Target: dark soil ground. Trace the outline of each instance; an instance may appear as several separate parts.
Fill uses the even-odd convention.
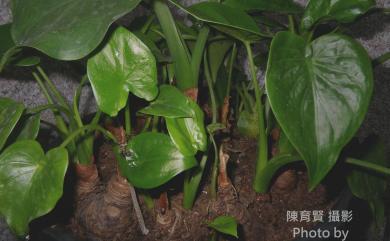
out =
[[[116,161],[110,145],[104,143],[100,146],[96,160],[100,182],[91,194],[76,203],[76,211],[71,212],[70,207],[64,207],[62,203],[69,203],[62,200],[56,210],[67,208],[61,221],[65,224],[66,229],[70,230],[82,240],[105,241],[155,241],[159,240],[174,241],[202,241],[210,240],[212,232],[205,223],[220,215],[233,215],[239,223],[239,240],[252,241],[283,241],[292,240],[292,231],[294,227],[310,228],[316,224],[312,222],[287,222],[286,217],[287,211],[316,210],[324,210],[324,219],[333,202],[329,196],[325,187],[321,185],[309,193],[307,187],[307,176],[305,170],[301,165],[289,166],[288,169],[296,175],[294,183],[286,189],[273,184],[268,194],[257,194],[253,191],[252,186],[256,154],[256,146],[255,141],[243,138],[236,138],[229,141],[226,148],[230,158],[228,167],[233,186],[218,191],[217,201],[209,198],[208,185],[203,184],[192,210],[187,210],[182,207],[182,194],[177,184],[182,182],[181,175],[163,187],[169,190],[170,207],[163,215],[156,204],[154,208],[148,208],[142,195],[138,195],[146,225],[150,232],[146,236],[141,233],[130,199],[124,193],[125,200],[118,205],[107,204],[103,194],[116,175]],[[220,240],[236,240],[229,237],[221,237]],[[50,216],[62,215],[55,211]],[[152,192],[158,197],[159,189]],[[208,183],[208,173],[204,182]],[[70,194],[64,196],[69,199]]]

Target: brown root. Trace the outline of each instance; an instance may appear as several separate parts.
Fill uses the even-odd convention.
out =
[[[291,190],[295,188],[297,184],[297,175],[295,171],[293,170],[287,170],[283,172],[277,177],[277,178],[274,184],[274,188],[281,191],[286,191]]]

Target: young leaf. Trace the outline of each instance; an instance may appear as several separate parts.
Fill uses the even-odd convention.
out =
[[[254,138],[258,138],[259,136],[259,125],[258,114],[256,111],[250,112],[246,110],[244,110],[239,114],[239,118],[237,122],[237,127],[239,132],[244,135],[248,137]]]
[[[371,8],[375,6],[375,0],[331,0],[333,1],[325,0],[311,0],[308,4],[304,13],[301,23],[301,29],[307,30],[311,28],[316,22],[323,20],[336,20],[340,22],[345,23],[351,22],[357,17],[365,13]]]
[[[363,169],[355,169],[347,178],[348,184],[350,189],[354,195],[360,198],[369,202],[370,206],[378,224],[380,224],[384,217],[383,207],[384,203],[383,204],[384,197],[386,190],[386,179],[373,173]],[[383,143],[377,138],[370,137],[363,143],[354,147],[352,156],[364,161],[380,165],[381,166],[387,167],[388,163],[385,157],[385,148]]]
[[[21,116],[24,110],[24,108],[23,104],[16,102],[11,99],[5,98],[0,98],[0,150],[3,148],[6,141],[8,137],[14,128]]]
[[[261,35],[261,33],[255,21],[247,14],[242,10],[233,8],[227,5],[222,4],[215,2],[203,2],[195,4],[187,8],[184,7],[175,0],[168,0],[170,2],[197,19],[208,23],[220,25],[230,27],[235,29],[242,30],[252,33],[252,34]]]
[[[305,161],[307,166],[310,179],[310,190],[316,186],[334,165],[340,152],[345,145],[353,136],[360,125],[368,108],[369,103],[373,88],[373,77],[370,59],[364,49],[351,38],[337,34],[329,34],[321,37],[308,44],[304,39],[290,32],[279,32],[272,41],[266,76],[266,87],[270,103],[275,116],[286,135]]]
[[[212,228],[221,233],[230,235],[235,237],[238,238],[237,229],[237,222],[234,217],[228,216],[219,216],[209,223],[208,222],[208,226]]]
[[[39,130],[40,126],[40,113],[33,115],[27,117],[22,124],[20,132],[19,132],[16,140],[35,140],[38,135]]]
[[[56,148],[51,150],[45,155],[41,147],[38,142],[31,140],[25,140],[16,142],[7,148],[0,156],[0,213],[5,217],[8,224],[14,231],[18,235],[26,234],[28,230],[28,223],[33,219],[46,214],[53,209],[57,201],[62,195],[64,178],[68,163],[68,155],[66,149],[60,148]]]
[[[165,183],[180,173],[197,165],[196,159],[192,156],[185,156],[179,151],[167,135],[160,133],[145,132],[135,137],[130,141],[126,147],[126,153],[122,154],[118,152],[119,148],[116,151],[120,169],[123,175],[135,186],[141,188],[148,189],[157,187]]]
[[[59,0],[14,0],[12,6],[13,23],[12,30],[12,36],[18,46],[27,46],[35,48],[54,58],[65,60],[72,60],[79,59],[84,57],[94,50],[103,39],[110,25],[119,18],[133,9],[139,4],[140,0],[82,0],[84,1],[72,0],[65,1]]]
[[[175,87],[170,85],[161,85],[160,88],[159,94],[155,100],[148,106],[138,112],[151,115],[167,117],[171,118],[194,117],[195,115],[194,110],[191,109],[190,100],[189,98],[185,96],[182,92]]]
[[[146,45],[145,45],[133,34],[123,27],[119,27],[115,31],[104,48],[99,52],[88,60],[87,67],[87,71],[92,87],[96,99],[99,107],[102,111],[114,117],[126,104],[129,92],[141,98],[151,101],[156,97],[158,92],[157,83],[157,69],[155,60],[153,55]]]
[[[271,0],[273,1],[267,0],[227,0],[222,3],[237,9],[237,8],[242,9],[246,11],[255,11],[253,10],[260,11],[277,12],[284,13],[298,13],[302,12],[302,8],[291,0]]]
[[[25,56],[27,57],[21,56],[21,59],[17,58],[17,60],[13,61],[12,64],[19,67],[29,67],[34,66],[39,64],[41,60],[40,57],[36,56]]]
[[[193,112],[194,110],[195,116],[192,118],[166,118],[166,122],[167,128],[172,140],[181,152],[186,155],[194,155],[198,150],[205,151],[207,147],[207,136],[205,131],[204,122],[204,116],[203,112],[198,105],[194,102],[190,100],[190,107]]]

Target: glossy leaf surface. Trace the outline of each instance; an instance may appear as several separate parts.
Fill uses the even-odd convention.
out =
[[[183,7],[179,3],[174,0],[168,0],[192,16],[201,21],[207,22],[212,24],[216,24],[229,27],[236,29],[243,30],[255,34],[261,35],[261,34],[255,21],[247,14],[242,10],[233,8],[227,5],[222,4],[215,2],[203,2],[192,5],[188,8]]]
[[[25,140],[16,142],[7,148],[0,156],[0,213],[5,217],[7,222],[17,235],[24,235],[28,230],[28,223],[33,219],[41,216],[53,209],[58,200],[62,195],[64,178],[68,163],[68,157],[66,149],[60,148],[51,149],[46,156],[38,142],[31,140]]]
[[[310,189],[314,188],[325,176],[335,163],[341,150],[353,136],[360,125],[368,108],[373,86],[373,79],[370,59],[364,49],[356,42],[350,38],[342,35],[334,34],[325,35],[306,45],[304,39],[290,32],[279,32],[272,42],[266,77],[266,87],[271,106],[276,118],[286,135],[305,161],[308,169],[310,180]]]
[[[194,110],[191,109],[190,100],[189,98],[185,96],[182,92],[175,87],[170,85],[162,85],[159,89],[159,94],[155,100],[151,102],[149,106],[139,111],[140,112],[146,114],[173,118],[188,117],[194,117],[195,115]]]
[[[38,135],[40,127],[40,114],[36,114],[34,115],[28,116],[23,122],[20,128],[20,132],[18,133],[17,140],[35,140]]]
[[[228,216],[219,216],[209,223],[208,222],[208,226],[212,228],[221,233],[230,235],[235,237],[238,238],[237,229],[237,222],[234,217]]]
[[[336,20],[340,22],[345,23],[351,22],[357,17],[365,13],[371,8],[375,6],[375,0],[311,0],[308,4],[304,13],[301,24],[301,29],[308,29],[312,27],[316,22],[323,20]]]
[[[85,0],[81,1],[75,0],[14,0],[12,6],[13,20],[12,35],[17,45],[33,47],[41,51],[54,58],[65,60],[74,60],[84,57],[94,50],[103,39],[110,25],[120,17],[129,12],[139,4],[140,0],[113,0],[109,1],[101,0]]]
[[[192,156],[184,156],[177,148],[168,136],[162,133],[146,132],[133,138],[127,145],[125,155],[121,154],[117,154],[121,171],[124,176],[128,179],[130,183],[137,187],[148,189],[157,187],[165,183],[180,173],[197,165],[196,159]]]
[[[0,150],[3,148],[6,141],[8,137],[14,128],[21,116],[23,112],[24,108],[23,104],[16,102],[11,99],[5,98],[0,98]]]
[[[260,11],[279,12],[284,13],[300,13],[302,10],[302,8],[291,0],[236,0],[227,0],[223,2],[223,3],[230,6],[234,8],[238,8],[242,9],[246,11],[251,11],[255,10]]]
[[[193,118],[166,118],[166,125],[172,140],[181,152],[186,155],[194,155],[198,150],[205,151],[207,147],[207,137],[204,124],[204,116],[203,112],[197,104],[191,100],[190,105],[191,110],[194,111],[195,115]]]
[[[158,91],[157,84],[157,71],[156,62],[153,55],[146,45],[141,42],[136,36],[124,28],[120,26],[113,34],[104,48],[99,52],[88,60],[87,67],[87,71],[92,87],[96,99],[99,107],[102,111],[114,117],[126,104],[129,92],[139,97],[149,101],[154,99],[157,95]]]

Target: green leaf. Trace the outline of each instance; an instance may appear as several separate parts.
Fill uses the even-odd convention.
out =
[[[175,146],[171,140],[167,135],[161,133],[145,132],[133,138],[126,147],[126,153],[123,155],[118,153],[118,147],[116,152],[119,160],[119,166],[123,175],[136,187],[148,189],[157,187],[165,183],[180,173],[197,165],[196,159],[192,156],[184,156]]]
[[[180,28],[177,27],[175,20],[172,15],[170,10],[164,1],[160,0],[153,0],[153,9],[156,14],[165,37],[166,42],[171,56],[174,63],[174,71],[178,88],[183,91],[184,90],[190,89],[198,86],[198,81],[195,77],[191,64],[191,57],[185,41],[183,40]]]
[[[170,85],[161,85],[160,88],[159,94],[155,100],[151,104],[138,112],[151,115],[167,117],[172,118],[191,117],[195,117],[195,111],[191,109],[190,101],[192,101],[187,97],[179,90],[175,87]]]
[[[219,216],[209,223],[208,222],[208,226],[212,228],[221,233],[233,236],[237,238],[238,238],[237,229],[237,222],[234,217],[228,216]]]
[[[258,35],[262,35],[256,23],[250,16],[240,9],[236,9],[226,5],[215,2],[203,2],[192,5],[188,8],[184,7],[175,0],[170,0],[168,1],[180,8],[184,11],[192,16],[197,19],[208,23],[215,24],[249,32],[250,33]]]
[[[87,67],[87,71],[92,87],[96,99],[99,107],[102,111],[114,117],[126,104],[128,97],[128,93],[130,92],[139,97],[151,101],[158,95],[157,80],[157,69],[155,60],[153,55],[146,45],[145,45],[133,34],[123,27],[119,27],[115,31],[104,48],[99,52],[88,60]]]
[[[218,72],[228,52],[231,48],[233,44],[233,41],[229,40],[223,40],[221,41],[214,41],[210,43],[209,44],[207,48],[208,61],[212,80],[215,82],[217,79]]]
[[[205,151],[207,147],[207,136],[205,131],[204,122],[204,116],[203,112],[200,108],[195,102],[191,100],[190,105],[191,110],[194,111],[195,115],[193,118],[165,118],[168,131],[173,141],[180,151],[185,155],[194,155],[198,150]]]
[[[6,24],[0,26],[0,34],[1,38],[0,39],[0,73],[3,69],[12,58],[12,57],[20,51],[20,49],[16,47],[11,35],[11,30],[12,24]]]
[[[0,98],[0,150],[3,148],[6,141],[8,137],[14,128],[21,116],[24,110],[24,105],[20,103],[16,102],[11,99],[5,98]]]
[[[65,60],[73,60],[83,58],[94,50],[103,39],[110,25],[119,18],[133,9],[139,4],[140,0],[114,0],[110,1],[102,0],[69,0],[65,1],[59,0],[13,0],[12,9],[13,20],[12,33],[13,38],[18,46],[27,46],[35,48],[54,58]]]
[[[11,34],[11,30],[12,24],[7,24],[3,25],[0,25],[0,36],[2,36],[0,40],[0,56],[2,56],[11,48],[15,46],[15,44],[13,41]]]
[[[325,176],[335,163],[341,150],[353,136],[360,125],[367,111],[373,88],[373,77],[370,59],[364,49],[351,38],[337,34],[331,34],[325,35],[306,45],[305,39],[290,32],[279,32],[271,43],[271,47],[266,75],[266,87],[271,107],[283,131],[305,161],[310,179],[310,189],[314,188]]]
[[[29,56],[27,57],[23,57],[19,59],[19,58],[15,61],[12,62],[13,65],[20,67],[29,67],[34,66],[39,64],[41,60],[40,61],[40,57],[36,56]]]
[[[271,0],[273,1],[267,0],[227,0],[222,3],[237,9],[238,8],[247,11],[255,11],[253,10],[260,11],[277,12],[284,13],[298,13],[302,12],[302,8],[291,0]]]
[[[301,28],[307,30],[311,28],[315,23],[325,20],[335,20],[344,23],[352,22],[357,17],[365,13],[371,8],[375,6],[375,0],[317,0],[311,0],[308,4],[305,10],[304,15],[301,22]]]
[[[382,176],[378,175],[378,173],[371,172],[364,169],[356,168],[348,175],[347,179],[349,187],[352,193],[359,198],[368,201],[374,215],[377,220],[378,224],[383,221],[384,215],[382,206],[386,190],[386,179]],[[356,145],[351,148],[351,156],[360,160],[380,165],[385,167],[389,164],[385,157],[385,147],[383,143],[379,138],[370,137],[361,144]]]
[[[0,213],[5,217],[8,224],[18,236],[28,233],[28,223],[32,220],[46,214],[53,209],[58,200],[62,196],[64,177],[67,169],[68,161],[68,157],[66,149],[62,148],[56,148],[51,150],[45,155],[41,147],[38,142],[31,140],[25,140],[16,142],[7,148],[0,156]]]
[[[40,125],[40,114],[37,114],[29,116],[24,120],[19,133],[16,140],[20,141],[21,140],[34,140],[38,136]]]
[[[250,112],[250,111],[245,110],[240,113],[239,118],[237,122],[237,127],[239,132],[245,136],[258,139],[259,135],[259,122],[258,117],[259,115],[254,111]]]

